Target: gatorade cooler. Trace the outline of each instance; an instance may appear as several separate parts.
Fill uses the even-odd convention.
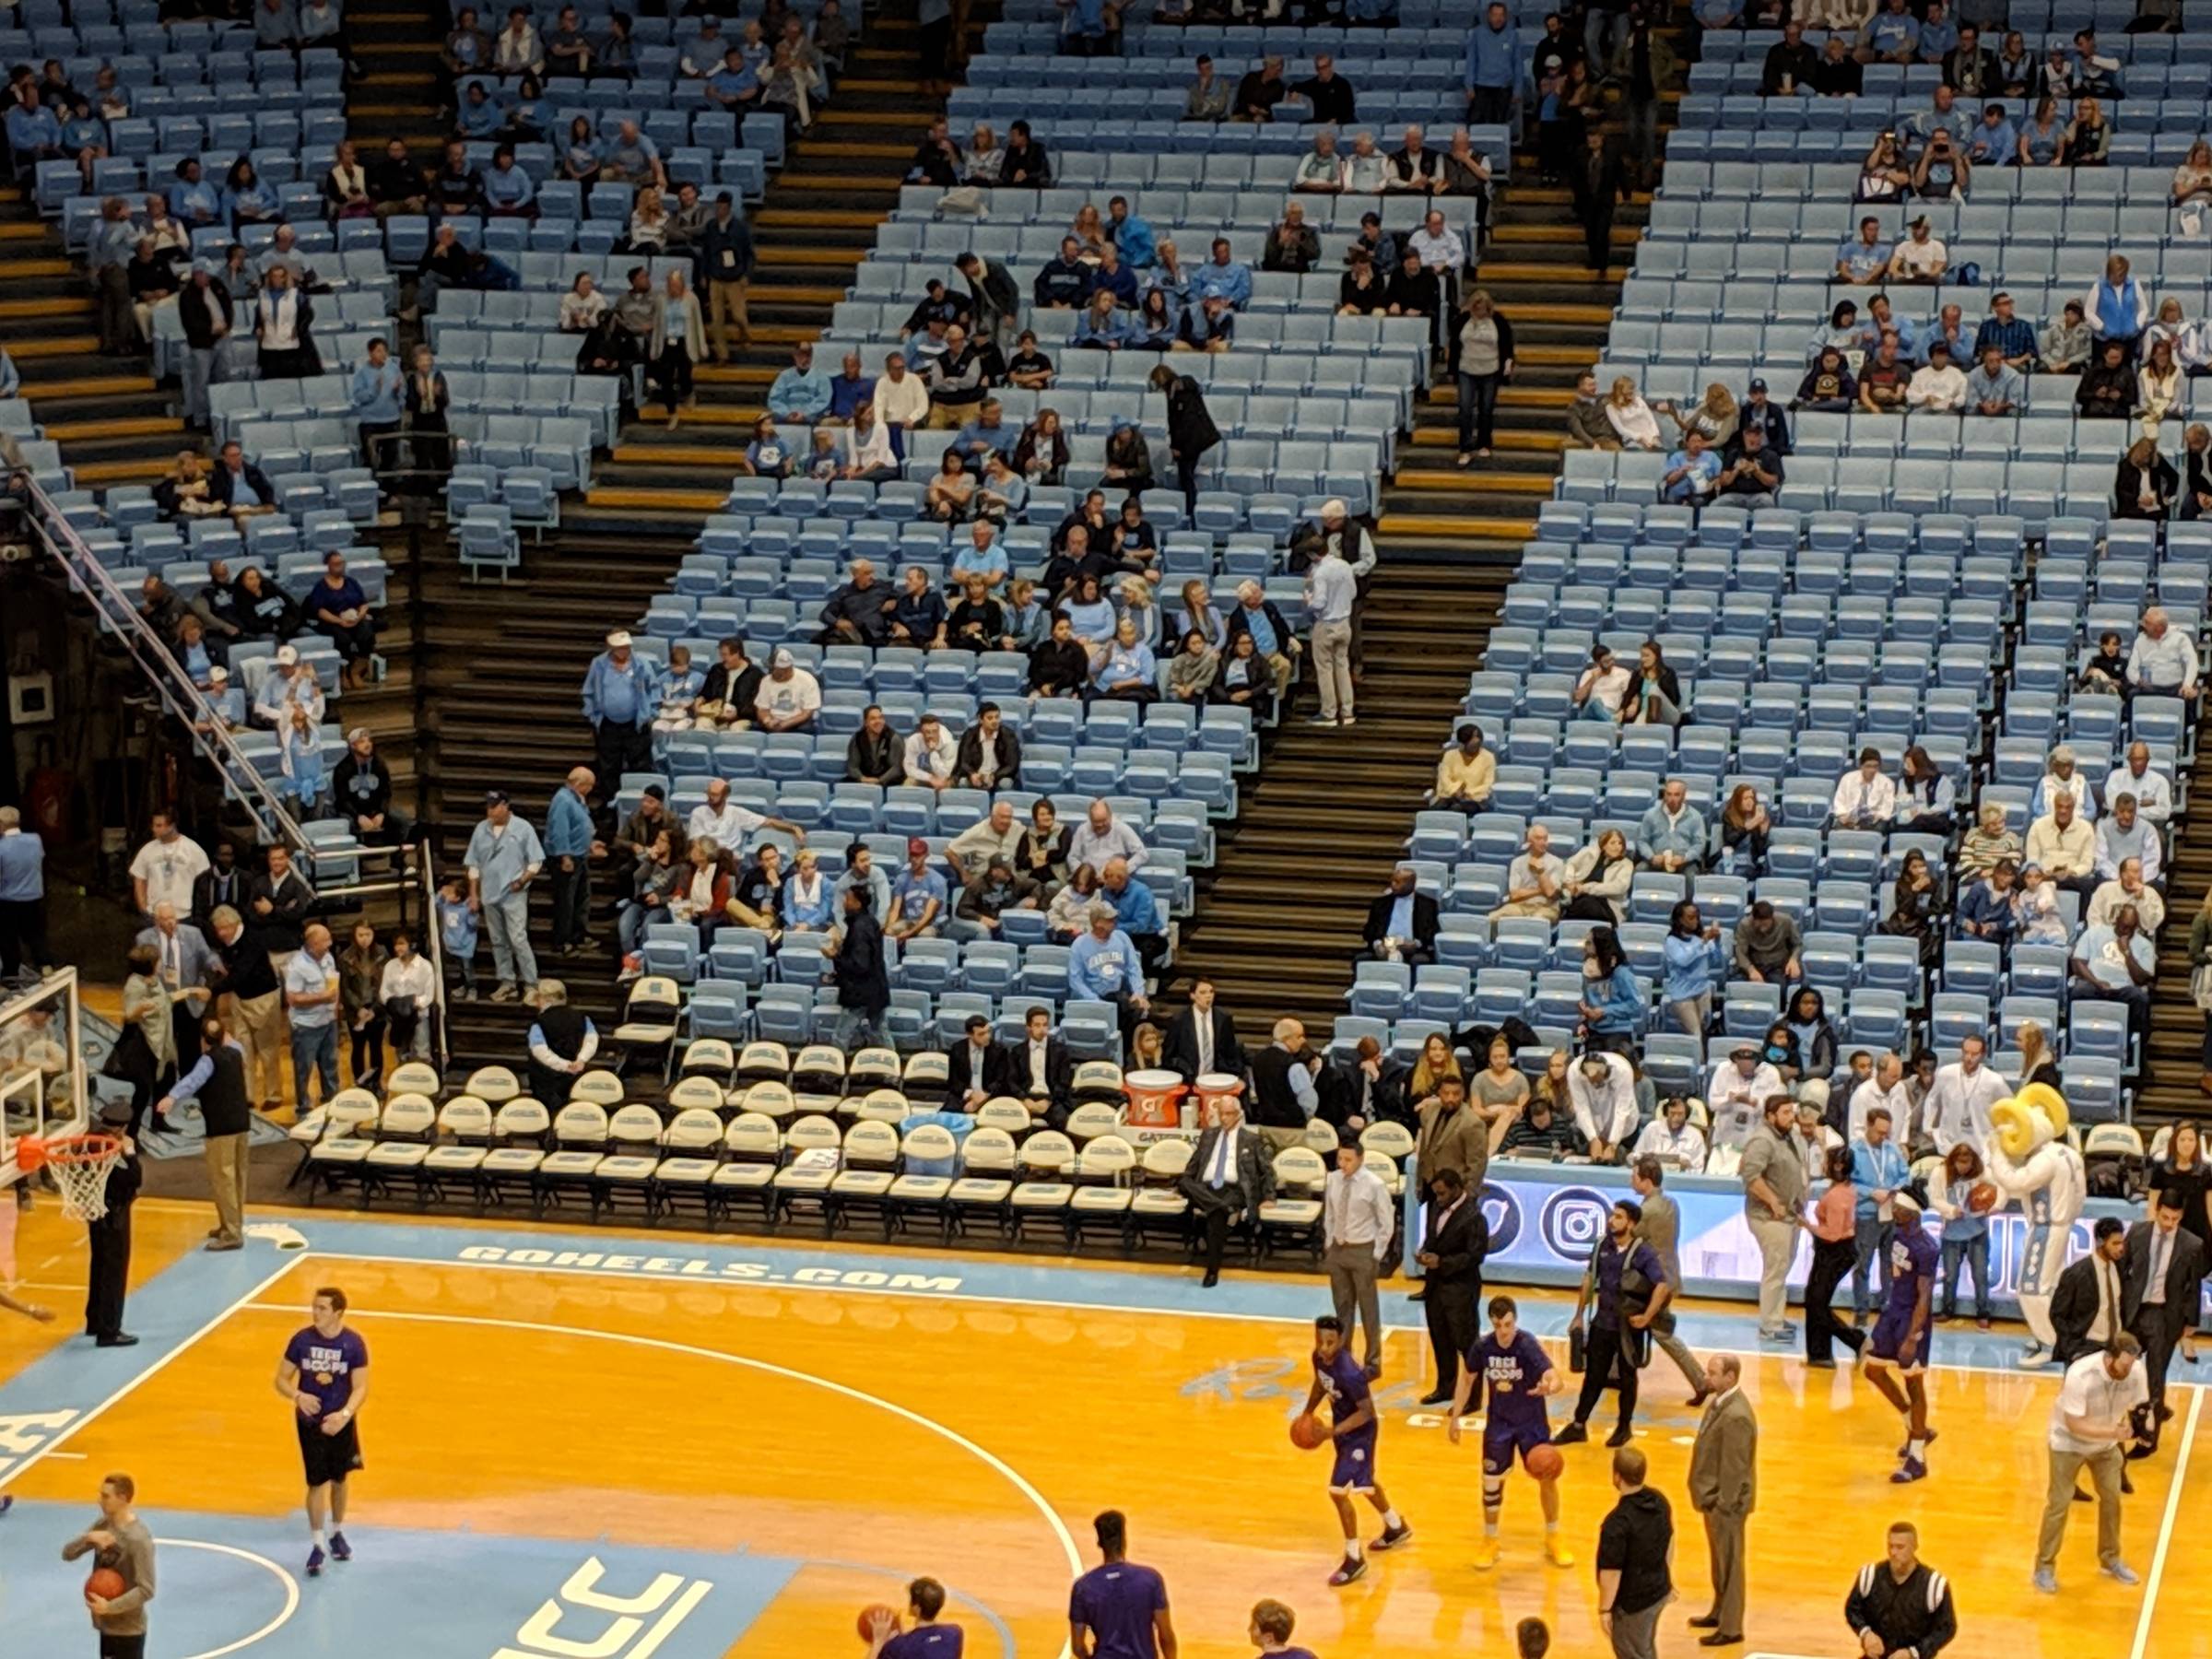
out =
[[[1123,1085],[1128,1100],[1123,1120],[1129,1128],[1171,1130],[1179,1126],[1178,1104],[1186,1088],[1180,1075],[1168,1070],[1139,1070],[1125,1073]]]
[[[1218,1124],[1219,1102],[1240,1099],[1243,1089],[1242,1078],[1230,1074],[1211,1073],[1199,1075],[1194,1090],[1198,1104],[1198,1127],[1202,1129]]]

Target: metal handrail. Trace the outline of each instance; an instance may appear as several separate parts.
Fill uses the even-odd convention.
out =
[[[74,588],[99,611],[142,671],[169,712],[187,730],[194,746],[254,818],[264,842],[282,841],[292,853],[308,854],[309,840],[278,794],[245,754],[165,643],[147,622],[88,543],[65,518],[58,505],[37,482],[25,478],[33,510],[29,517],[41,541]]]
[[[438,880],[428,838],[418,841],[415,848],[417,875],[420,886],[423,919],[418,933],[427,946],[435,981],[432,1046],[441,1075],[450,1064],[450,1045],[447,1029],[447,991],[443,966],[441,931],[437,908]]]

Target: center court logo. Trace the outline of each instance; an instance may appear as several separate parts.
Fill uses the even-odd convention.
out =
[[[661,1647],[713,1588],[712,1582],[668,1572],[657,1572],[640,1594],[627,1595],[598,1589],[606,1570],[596,1557],[588,1558],[519,1630],[512,1645],[500,1647],[492,1659],[644,1659]]]
[[[1602,1194],[1585,1187],[1566,1187],[1550,1194],[1546,1200],[1539,1218],[1539,1232],[1547,1248],[1561,1260],[1579,1261],[1587,1258],[1605,1231],[1610,1203]]]

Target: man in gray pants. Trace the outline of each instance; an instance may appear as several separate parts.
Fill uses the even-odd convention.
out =
[[[1651,1326],[1657,1344],[1676,1365],[1694,1391],[1687,1405],[1694,1408],[1703,1404],[1709,1392],[1703,1365],[1677,1333],[1673,1304],[1684,1292],[1678,1249],[1679,1212],[1677,1204],[1663,1191],[1664,1169],[1658,1159],[1648,1155],[1636,1159],[1631,1168],[1631,1185],[1641,1206],[1641,1217],[1634,1230],[1634,1236],[1649,1244],[1661,1262],[1674,1294]]]
[[[534,1002],[539,976],[528,933],[528,887],[545,864],[542,844],[530,823],[513,815],[508,794],[496,789],[487,794],[486,816],[473,833],[465,856],[471,907],[482,914],[493,948],[499,983],[490,999],[500,1002],[515,1000],[518,976],[524,1002]]]
[[[1328,1174],[1324,1187],[1324,1260],[1337,1319],[1348,1334],[1356,1303],[1364,1336],[1364,1366],[1370,1379],[1380,1376],[1382,1339],[1377,1287],[1378,1270],[1387,1258],[1394,1224],[1394,1205],[1386,1182],[1364,1167],[1364,1151],[1354,1142],[1338,1147],[1335,1169]]]

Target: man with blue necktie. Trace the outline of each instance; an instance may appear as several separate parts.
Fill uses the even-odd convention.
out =
[[[1205,1235],[1204,1288],[1217,1286],[1230,1227],[1244,1216],[1256,1214],[1260,1206],[1274,1195],[1274,1181],[1268,1146],[1257,1133],[1244,1125],[1241,1101],[1231,1099],[1218,1102],[1218,1124],[1204,1131],[1180,1184],[1201,1220]]]

